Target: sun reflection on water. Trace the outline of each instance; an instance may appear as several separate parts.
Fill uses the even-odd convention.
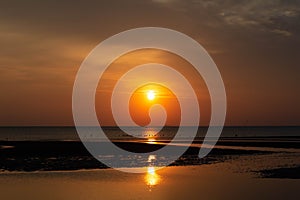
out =
[[[157,143],[155,138],[148,138],[146,143],[151,144],[156,144]]]
[[[145,142],[149,144],[157,144],[157,136],[158,130],[156,130],[153,128],[146,128],[148,129],[144,131],[143,134],[142,134],[145,139],[146,139]]]
[[[149,187],[149,191],[151,191],[154,186],[158,185],[161,180],[161,177],[156,173],[155,168],[156,167],[148,167],[147,170],[147,172],[145,176],[145,181],[148,187]]]

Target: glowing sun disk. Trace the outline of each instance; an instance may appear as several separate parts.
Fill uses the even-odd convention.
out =
[[[147,93],[147,96],[148,100],[153,100],[155,98],[155,94],[153,90],[149,90]]]

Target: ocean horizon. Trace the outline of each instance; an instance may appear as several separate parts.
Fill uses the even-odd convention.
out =
[[[29,141],[33,140],[34,141],[38,140],[43,141],[51,140],[64,141],[80,141],[75,126],[0,126],[0,141]],[[224,126],[220,138],[276,138],[300,137],[300,126]],[[153,133],[160,129],[156,127],[146,127],[142,128],[136,127],[125,127],[129,128],[131,136],[130,136],[125,133],[117,126],[104,126],[102,128],[109,138],[114,139],[133,139],[133,137],[142,138],[154,137],[162,139],[172,139],[176,135],[178,127],[176,126],[166,126],[161,131],[154,135]],[[103,139],[98,137],[97,134],[98,127],[94,126],[86,126],[80,128],[85,128],[89,137],[97,139]],[[206,135],[208,126],[199,126],[197,134],[195,139],[203,139]],[[190,127],[188,126],[182,128],[188,132]],[[183,134],[176,137],[184,139],[185,135]]]

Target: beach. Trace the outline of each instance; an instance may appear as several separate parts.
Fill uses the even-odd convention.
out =
[[[6,199],[69,199],[77,200],[90,199],[296,199],[300,194],[299,188],[300,180],[286,179],[264,179],[256,177],[248,173],[237,173],[232,169],[233,163],[219,163],[219,164],[195,166],[168,167],[158,171],[153,174],[130,174],[111,169],[88,170],[61,172],[36,172],[26,173],[0,174],[0,188],[1,198]]]
[[[296,148],[250,147],[228,146],[218,146],[204,159],[196,159],[197,155],[185,154],[171,165],[156,171],[156,167],[147,167],[147,173],[135,174],[122,172],[115,169],[108,168],[97,161],[86,155],[74,156],[74,152],[59,158],[47,157],[40,153],[36,153],[41,159],[16,158],[13,162],[21,162],[22,164],[11,164],[1,161],[2,166],[10,167],[0,173],[0,191],[2,199],[59,199],[71,199],[75,200],[92,199],[183,199],[258,199],[296,199],[300,194],[299,188],[300,182],[299,172],[300,160],[300,151]],[[43,146],[46,148],[51,146],[51,142]],[[137,161],[136,166],[145,162]],[[28,152],[23,156],[29,156]]]
[[[300,0],[286,1],[155,0],[73,1],[46,1],[1,1],[0,12],[0,92],[0,200],[228,200],[300,200],[300,10]]]
[[[298,135],[289,135],[281,136],[275,135],[239,137],[228,136],[220,138],[216,145],[206,157],[199,159],[198,154],[200,148],[208,148],[202,145],[203,138],[197,137],[189,147],[183,138],[174,142],[172,148],[176,149],[188,147],[184,154],[177,158],[171,154],[164,157],[157,156],[154,151],[149,157],[103,154],[97,155],[109,162],[115,158],[122,160],[122,165],[115,169],[110,168],[93,157],[79,140],[74,137],[75,132],[72,132],[73,136],[69,134],[68,138],[54,137],[50,140],[41,138],[37,140],[32,139],[24,140],[23,136],[15,134],[14,140],[0,140],[0,194],[3,199],[86,199],[228,199],[293,199],[300,195],[299,187],[300,183],[300,140]],[[165,138],[159,137],[149,140],[133,140],[129,138],[120,137],[111,141],[117,146],[136,153],[149,152],[162,148],[170,142]],[[119,171],[123,168],[138,169],[145,169],[146,173],[127,173]],[[169,159],[174,161],[168,166],[160,169]],[[98,145],[106,145],[105,141],[93,141]],[[115,134],[115,130],[110,130],[111,134]],[[24,129],[20,129],[19,133],[23,133]],[[62,129],[62,134],[67,129]]]

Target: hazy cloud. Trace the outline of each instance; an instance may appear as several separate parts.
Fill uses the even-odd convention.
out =
[[[300,13],[300,1],[265,0],[264,1],[258,0],[252,0],[248,1],[244,0],[240,1],[205,0],[186,1],[180,0],[175,1],[154,1],[158,3],[169,3],[169,7],[174,9],[181,8],[181,10],[186,10],[186,12],[191,12],[194,10],[198,11],[192,14],[195,15],[201,16],[203,12],[207,11],[211,12],[210,15],[220,16],[221,21],[215,21],[213,22],[219,26],[223,26],[225,24],[257,29],[263,31],[267,31],[285,36],[290,36],[293,34],[299,33]]]

